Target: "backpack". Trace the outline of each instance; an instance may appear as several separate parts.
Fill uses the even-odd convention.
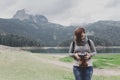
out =
[[[74,53],[75,46],[75,42],[73,40],[72,45],[72,53]],[[91,51],[91,49],[90,45],[91,47],[91,43],[89,39],[87,40],[89,41],[87,41],[89,45],[90,49]]]

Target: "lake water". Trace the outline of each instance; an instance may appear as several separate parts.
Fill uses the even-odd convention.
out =
[[[28,48],[22,48],[22,49],[30,51],[34,53],[68,53],[69,49],[68,47],[31,47],[33,48],[30,47]],[[97,52],[98,53],[120,53],[120,47],[98,47],[96,48]]]

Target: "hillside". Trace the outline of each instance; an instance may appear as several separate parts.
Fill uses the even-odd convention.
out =
[[[105,40],[110,43],[110,45],[116,46],[120,46],[120,38],[119,37],[120,33],[119,29],[120,31],[120,21],[100,21],[90,24],[89,23],[86,27],[87,30],[94,33],[94,36],[98,37],[104,40]]]
[[[9,19],[0,19],[0,33],[5,34],[13,34],[23,36],[29,38],[34,39],[39,42],[42,42],[42,44],[54,46],[61,42],[62,41],[63,41],[69,38],[70,36],[71,38],[72,33],[71,33],[74,28],[73,27],[69,28],[65,27],[61,25],[49,22],[48,21],[46,17],[42,15],[33,15],[35,16],[26,13],[24,10],[21,10],[17,11],[15,15],[14,14],[13,18]],[[64,36],[65,35],[67,36]]]
[[[18,10],[13,17],[14,18],[8,19],[0,19],[0,34],[5,34],[3,35],[11,34],[25,37],[29,39],[34,40],[38,42],[39,42],[45,46],[57,46],[63,44],[67,41],[66,40],[73,40],[73,31],[75,30],[76,26],[64,26],[59,24],[53,23],[52,23],[43,15],[34,15],[26,13],[27,12],[23,9],[24,10]],[[92,39],[96,42],[94,43],[98,43],[95,45],[110,46],[120,46],[120,37],[119,39],[120,31],[119,33],[120,27],[120,21],[99,21],[97,22],[91,23],[84,26],[85,27],[87,32],[89,33],[93,33],[92,37],[94,37],[94,39]],[[68,41],[66,44],[68,45],[62,45],[64,46],[68,46],[70,43],[70,41]]]
[[[10,34],[0,34],[0,44],[14,47],[21,47],[25,46],[23,47],[28,46],[44,46],[39,42],[38,42],[33,39],[33,40],[30,38],[28,38],[21,36]]]

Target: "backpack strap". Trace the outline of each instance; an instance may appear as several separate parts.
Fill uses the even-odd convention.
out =
[[[91,52],[91,43],[90,39],[88,39],[88,42],[90,49]]]

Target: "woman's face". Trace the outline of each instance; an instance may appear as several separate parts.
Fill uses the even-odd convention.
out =
[[[85,38],[85,33],[83,31],[80,36],[82,40]],[[74,38],[76,41],[77,38],[74,34]]]
[[[85,33],[83,31],[81,34],[81,39],[83,40],[85,37]]]

